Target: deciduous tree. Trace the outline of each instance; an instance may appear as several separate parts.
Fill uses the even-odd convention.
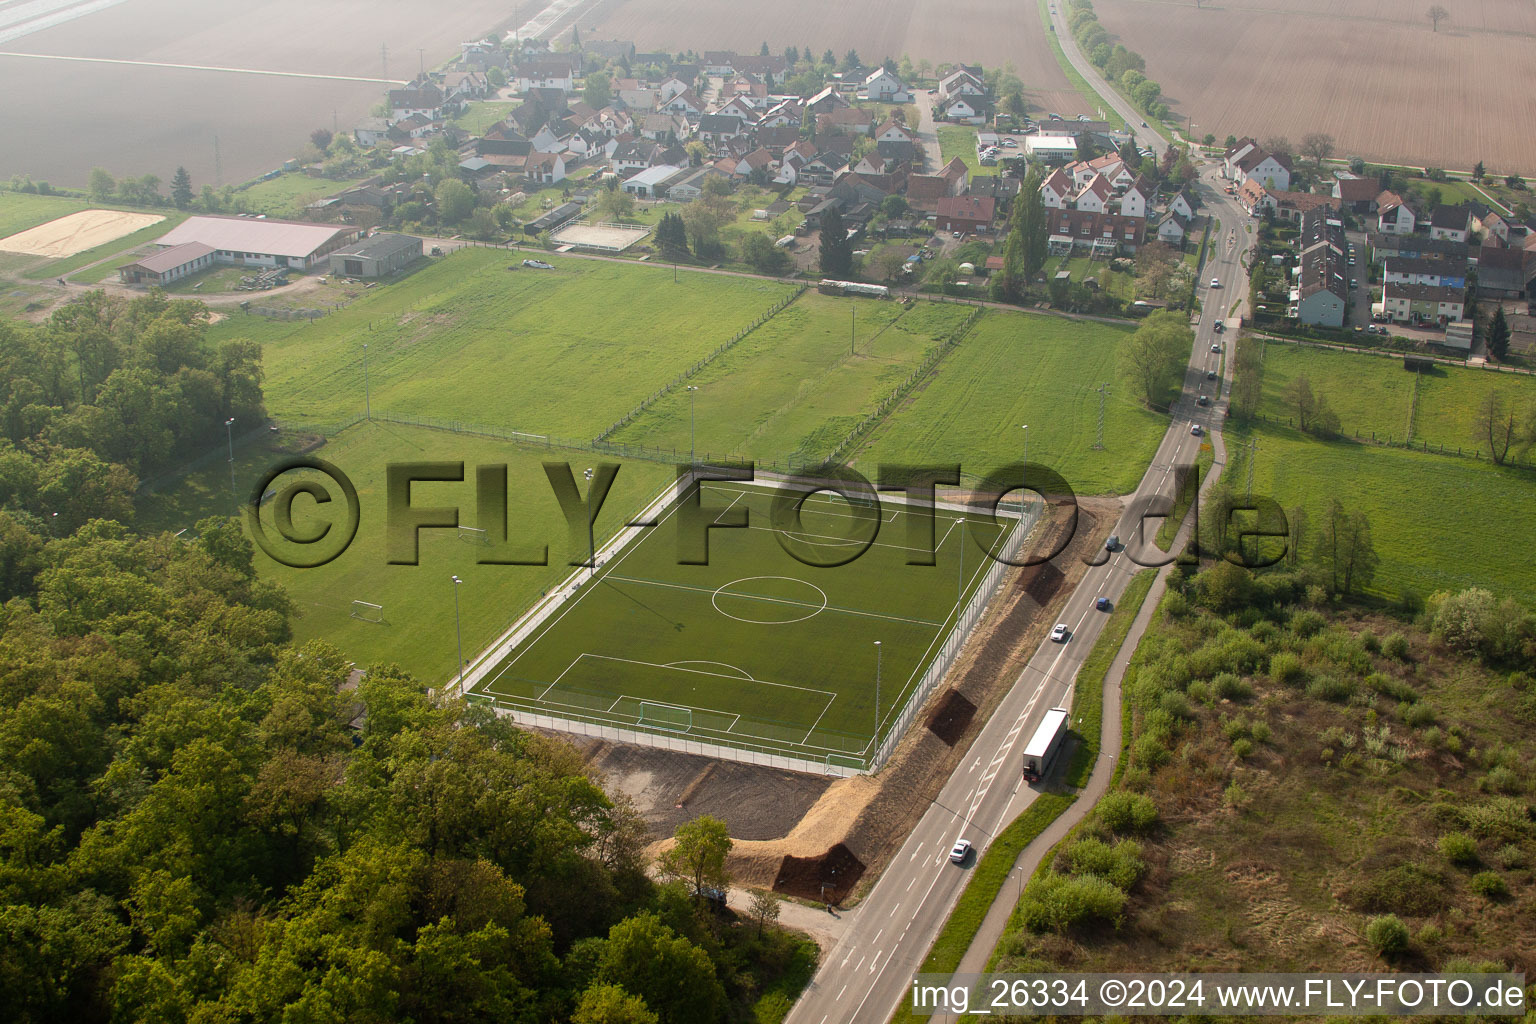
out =
[[[1437,32],[1439,23],[1449,18],[1449,12],[1441,5],[1435,4],[1430,7],[1426,13],[1426,17],[1431,21],[1433,31]]]
[[[1166,405],[1167,396],[1190,354],[1194,336],[1185,317],[1173,312],[1159,312],[1151,315],[1130,338],[1126,350],[1127,369],[1147,405],[1154,408]]]

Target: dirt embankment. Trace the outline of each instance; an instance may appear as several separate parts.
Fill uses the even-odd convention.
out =
[[[857,893],[860,881],[875,876],[901,845],[1043,639],[1056,608],[1086,572],[1082,559],[1095,552],[1122,509],[1118,499],[1080,499],[1075,532],[1065,511],[1059,509],[1036,538],[1032,551],[1047,553],[1071,533],[1065,548],[1048,562],[1007,572],[987,613],[886,767],[878,775],[832,780],[616,745],[593,753],[592,760],[616,787],[638,798],[650,793],[641,809],[660,837],[668,834],[678,822],[706,812],[726,819],[735,842],[728,867],[737,884],[775,889],[802,898],[840,903]],[[655,768],[689,761],[715,765],[714,769]],[[663,791],[677,795],[675,806],[667,806]],[[666,848],[668,839],[654,843],[653,853]],[[658,784],[658,770],[669,780]],[[643,775],[633,772],[644,761]]]

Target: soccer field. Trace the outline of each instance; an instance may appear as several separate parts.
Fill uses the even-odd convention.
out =
[[[806,499],[797,519],[774,513],[776,488],[758,484],[704,483],[699,498],[708,521],[724,522],[746,510],[746,528],[710,528],[707,564],[680,564],[680,501],[603,564],[590,581],[526,632],[502,661],[483,673],[471,691],[514,710],[770,753],[862,770],[878,762],[879,739],[899,737],[909,719],[901,714],[910,697],[946,667],[998,578],[988,551],[1012,550],[1022,537],[1017,510],[1004,506],[997,517],[940,500],[933,511],[931,547],[923,510],[890,495],[876,508],[822,492]],[[835,568],[821,564],[857,553],[872,534],[874,538],[857,558]]]

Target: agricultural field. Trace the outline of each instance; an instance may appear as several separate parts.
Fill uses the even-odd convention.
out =
[[[775,5],[723,5],[702,0],[620,0],[597,9],[591,36],[583,23],[584,37],[633,40],[640,49],[729,49],[754,54],[765,40],[775,54],[789,46],[810,47],[818,54],[830,47],[839,57],[852,47],[868,63],[909,54],[913,61],[981,63],[988,67],[1013,64],[1026,87],[1026,99],[1034,108],[1087,113],[1091,112],[1056,63],[1040,19],[1020,15],[1018,5],[998,0],[978,0],[960,10],[936,0],[859,0],[837,5],[801,0]]]
[[[1270,342],[1265,346],[1262,415],[1281,422],[1293,420],[1297,414],[1284,397],[1289,386],[1298,376],[1306,376],[1314,392],[1326,398],[1346,435],[1402,441],[1406,434],[1415,393],[1415,373],[1404,369],[1401,360]],[[1413,441],[1430,445],[1472,449],[1480,446],[1473,430],[1477,414],[1488,393],[1498,391],[1518,410],[1536,402],[1536,378],[1442,364],[1418,376],[1417,406],[1413,411]],[[1480,445],[1486,453],[1486,438]]]
[[[394,662],[434,685],[449,679],[456,664],[453,574],[464,580],[459,594],[465,656],[470,658],[571,571],[570,558],[586,558],[585,549],[570,551],[565,520],[540,463],[545,460],[570,462],[577,482],[594,458],[583,453],[520,447],[500,440],[376,422],[352,426],[313,453],[346,473],[358,491],[361,515],[356,539],[338,559],[318,568],[289,568],[257,551],[256,566],[262,577],[283,586],[295,604],[295,639],[324,638],[364,665]],[[458,506],[461,525],[476,526],[475,466],[508,464],[509,546],[549,544],[548,566],[480,565],[476,559],[497,550],[461,539],[455,529],[421,531],[418,565],[388,565],[385,547],[385,466],[402,461],[463,461],[465,483],[417,483],[411,491],[414,506]],[[210,515],[228,515],[232,509],[229,464],[221,459],[162,492],[141,497],[137,512],[141,529],[177,532]],[[672,479],[669,466],[624,462],[595,523],[597,544],[616,532]],[[267,443],[237,446],[234,480],[240,499],[282,455]],[[383,623],[353,617],[353,600],[383,605]],[[296,530],[315,522],[313,504],[302,499],[293,503]],[[277,483],[287,485],[297,474],[284,474]],[[272,530],[270,511],[263,516]]]
[[[847,433],[918,367],[925,354],[958,329],[972,312],[969,307],[920,302],[908,311],[896,303],[827,296],[809,290],[691,379],[698,452],[747,457],[767,462],[818,460],[830,454]],[[689,451],[690,393],[679,388],[610,438],[614,441]]]
[[[1488,462],[1343,441],[1322,442],[1289,428],[1259,425],[1247,431],[1228,425],[1226,478],[1235,481],[1246,479],[1249,437],[1258,439],[1258,453],[1253,476],[1253,493],[1273,497],[1284,508],[1305,507],[1314,530],[1332,497],[1338,496],[1349,509],[1364,512],[1369,518],[1380,563],[1372,591],[1393,599],[1406,587],[1424,596],[1437,590],[1484,586],[1529,604],[1536,601],[1536,567],[1511,548],[1523,531],[1505,532],[1499,525],[1531,522],[1530,504],[1536,499],[1536,480],[1528,470],[1495,467]]]
[[[1134,384],[1123,374],[1122,348],[1132,328],[991,310],[944,360],[935,375],[889,417],[858,452],[858,463],[959,461],[969,476],[1021,460],[1028,423],[1029,460],[1058,470],[1078,494],[1126,494],[1135,488],[1167,428],[1167,417],[1142,408]],[[1105,407],[1104,450],[1094,450],[1101,381],[1111,384]]]
[[[1192,118],[1199,134],[1300,138],[1310,132],[1325,132],[1336,139],[1336,156],[1466,170],[1481,159],[1491,172],[1536,173],[1536,137],[1507,127],[1528,121],[1528,95],[1510,83],[1536,81],[1536,7],[1526,0],[1448,0],[1449,19],[1432,31],[1423,6],[1387,0],[1258,0],[1238,6],[1125,0],[1098,0],[1095,11],[1113,38],[1146,57],[1148,76],[1160,83],[1177,119]]]
[[[264,345],[267,405],[278,419],[332,423],[363,410],[365,380],[362,345],[368,344],[367,380],[374,410],[492,425],[560,437],[591,438],[790,294],[789,286],[767,281],[685,272],[674,283],[670,269],[551,257],[555,270],[522,269],[516,252],[469,248],[430,263],[402,281],[373,290],[347,308],[315,321],[277,321],[239,314],[212,327],[209,338],[248,337]]]
[[[871,752],[871,737],[884,734],[938,652],[960,609],[993,564],[981,545],[1003,543],[990,517],[942,505],[934,511],[933,565],[913,565],[906,506],[888,501],[860,516],[842,497],[811,495],[795,519],[779,519],[773,487],[707,483],[698,499],[711,516],[747,513],[747,528],[712,531],[705,564],[681,564],[677,507],[605,563],[594,580],[541,622],[504,661],[490,668],[473,689],[516,707],[591,721],[686,734],[690,738],[861,767]]]
[[[0,90],[33,98],[6,110],[10,138],[49,139],[49,146],[8,147],[3,174],[21,173],[59,185],[83,186],[91,168],[102,165],[117,176],[154,173],[168,184],[178,164],[190,170],[195,186],[237,183],[279,166],[305,144],[313,128],[335,124],[344,130],[378,104],[387,82],[402,81],[457,54],[459,43],[532,16],[544,4],[528,3],[516,8],[491,0],[467,0],[424,16],[421,5],[348,0],[316,6],[300,0],[257,0],[237,5],[209,4],[191,0],[137,0],[129,5],[76,5],[59,24],[7,41],[5,49],[16,53],[147,61],[239,69],[248,73],[197,70],[191,67],[102,64],[17,56],[0,57]],[[381,45],[389,49],[387,75],[381,57]]]

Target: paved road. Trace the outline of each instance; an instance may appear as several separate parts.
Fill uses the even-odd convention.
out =
[[[936,132],[936,126],[933,116],[933,104],[935,97],[928,94],[926,90],[919,90],[914,96],[914,104],[919,112],[919,124],[915,127],[915,132],[926,156],[925,171],[930,174],[935,173],[943,166],[941,151]]]
[[[1143,128],[1144,115],[1138,111],[1116,91],[1109,87],[1097,69],[1082,54],[1066,22],[1064,0],[1054,0],[1055,12],[1049,15],[1063,51],[1072,67],[1087,80],[1134,132],[1139,144],[1152,149],[1160,155],[1170,142],[1151,122]]]
[[[1032,802],[1036,792],[1018,775],[1020,751],[1048,708],[1070,706],[1077,672],[1093,647],[1106,617],[1093,609],[1099,595],[1117,601],[1138,569],[1163,557],[1151,542],[1161,520],[1141,518],[1155,499],[1172,500],[1176,466],[1195,464],[1205,443],[1214,444],[1214,475],[1226,462],[1218,431],[1230,393],[1230,367],[1223,357],[1227,338],[1214,330],[1217,319],[1247,294],[1241,254],[1246,247],[1242,212],[1222,191],[1212,167],[1196,187],[1208,211],[1225,225],[1213,240],[1201,284],[1206,312],[1198,326],[1180,397],[1171,408],[1172,423],[1115,531],[1127,546],[1090,568],[1060,614],[1071,631],[1067,644],[1042,643],[955,771],[874,886],[841,941],[828,952],[811,983],[788,1017],[789,1024],[884,1023],[904,998],[913,977],[960,894],[975,862],[959,868],[948,862],[947,852],[957,838],[968,838],[982,853],[996,835]],[[1082,59],[1063,24],[1057,25],[1068,57],[1130,124],[1139,125],[1141,117],[1105,85],[1095,69]],[[1090,791],[1063,816],[1051,835],[1089,812],[1098,793]],[[1142,143],[1160,152],[1169,143],[1156,129],[1137,129]],[[1108,777],[1102,759],[1114,756],[1115,747],[1106,743],[1093,789],[1101,789]],[[1132,648],[1151,616],[1139,616],[1129,642]],[[1118,674],[1105,704],[1118,706]],[[1196,405],[1201,393],[1212,397],[1209,407]],[[995,942],[1000,911],[991,915]],[[1000,903],[1016,894],[1006,885]],[[1203,436],[1191,433],[1198,423]]]

